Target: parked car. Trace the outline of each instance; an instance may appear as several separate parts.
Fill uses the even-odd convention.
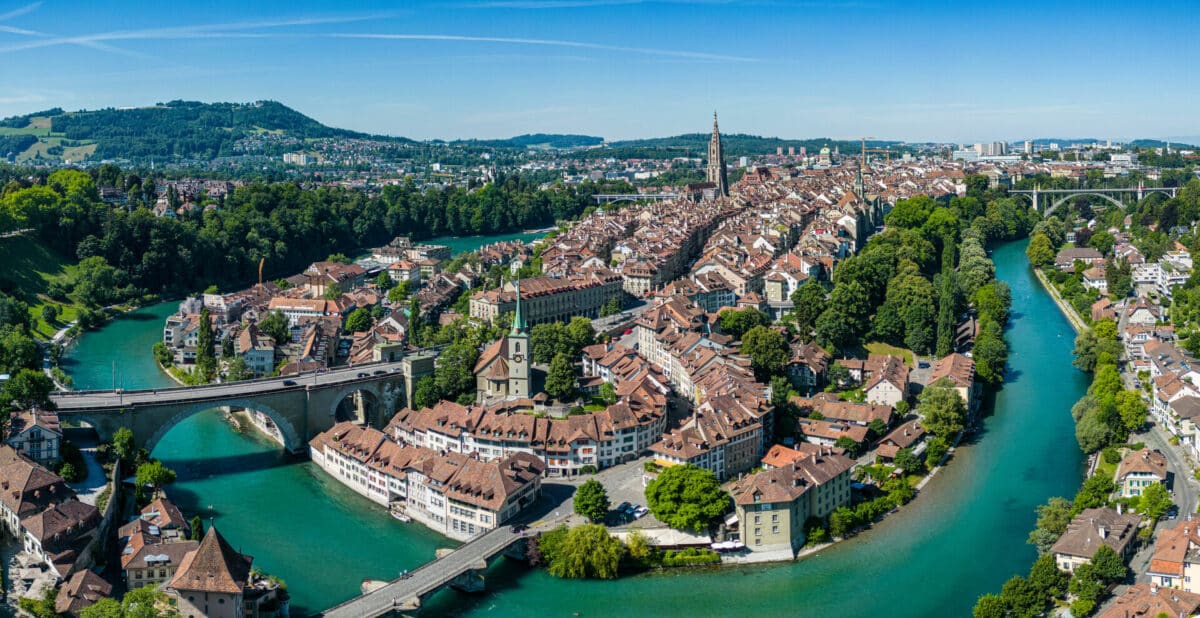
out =
[[[298,384],[293,380],[285,380],[281,383],[285,386],[295,386]]]
[[[614,510],[619,513],[623,513],[630,505],[630,503],[626,501],[619,504]]]
[[[648,507],[642,506],[637,508],[634,512],[634,518],[639,519],[647,514],[648,514]]]
[[[367,376],[369,375],[365,372],[359,372],[356,377],[361,378],[369,377]]]

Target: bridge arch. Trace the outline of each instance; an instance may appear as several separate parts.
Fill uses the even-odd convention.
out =
[[[1098,191],[1092,192],[1083,191],[1082,192],[1065,195],[1052,203],[1042,214],[1048,215],[1059,207],[1059,206],[1076,197],[1085,196],[1089,196],[1098,197],[1107,201],[1119,208],[1123,209],[1127,206],[1117,199],[1111,196]]]
[[[333,422],[337,422],[339,409],[346,400],[358,393],[366,394],[371,398],[378,411],[378,424],[380,429],[390,420],[393,415],[407,399],[405,395],[405,388],[402,374],[395,374],[399,378],[395,380],[382,380],[348,385],[333,392],[329,400],[328,417]],[[362,419],[370,424],[370,417]]]
[[[184,408],[159,425],[145,442],[144,447],[149,452],[153,452],[155,446],[170,430],[183,421],[197,413],[226,406],[239,407],[262,412],[268,415],[280,432],[284,440],[284,448],[293,453],[297,452],[304,446],[304,442],[298,434],[292,422],[273,408],[252,399],[232,399],[224,401],[197,403]]]

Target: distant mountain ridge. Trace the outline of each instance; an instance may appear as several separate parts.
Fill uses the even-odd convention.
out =
[[[65,112],[60,108],[0,120],[0,129],[11,136],[21,134],[34,135],[44,142],[47,153],[62,155],[67,148],[83,148],[76,154],[101,159],[173,159],[178,158],[207,160],[236,154],[235,143],[252,135],[275,135],[302,140],[324,138],[368,138],[402,142],[410,141],[403,138],[376,136],[327,126],[278,102],[264,101],[249,103],[207,103],[177,100],[149,107],[131,108],[111,108]]]

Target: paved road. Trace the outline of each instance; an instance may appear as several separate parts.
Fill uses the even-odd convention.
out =
[[[390,613],[410,599],[430,593],[440,588],[456,577],[474,568],[479,562],[499,553],[521,538],[521,534],[513,533],[507,524],[492,530],[464,545],[440,559],[429,563],[409,573],[407,577],[395,580],[376,590],[328,610],[323,615],[330,618],[378,616]]]

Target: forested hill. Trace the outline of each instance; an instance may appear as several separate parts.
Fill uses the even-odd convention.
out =
[[[731,157],[773,154],[781,147],[786,152],[789,147],[794,147],[798,156],[802,147],[807,149],[809,155],[816,155],[822,147],[837,148],[844,154],[858,154],[862,146],[862,141],[835,140],[830,138],[788,139],[742,134],[721,134],[726,155]],[[634,153],[640,151],[649,158],[665,158],[679,156],[705,156],[711,133],[695,133],[668,137],[610,142],[610,150]],[[868,148],[890,148],[895,152],[900,152],[897,148],[902,142],[867,140]]]
[[[352,138],[373,137],[361,133],[328,127],[278,102],[266,101],[251,103],[211,103],[174,101],[152,107],[66,112],[57,108],[43,112],[0,120],[0,125],[10,133],[24,131],[43,139],[60,140],[67,148],[94,144],[94,152],[87,153],[95,158],[108,159],[184,158],[193,159],[209,159],[236,154],[235,144],[245,138],[258,136],[275,141],[300,140],[331,137]]]

